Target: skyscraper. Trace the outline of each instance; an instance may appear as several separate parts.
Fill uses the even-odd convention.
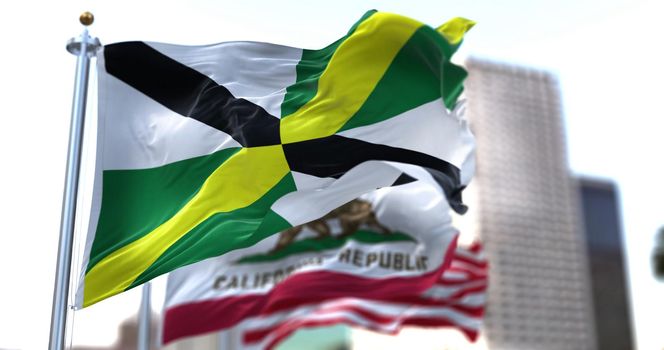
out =
[[[490,264],[489,305],[485,320],[485,336],[490,349],[528,350],[539,349],[595,349],[595,342],[588,265],[576,190],[568,169],[562,122],[561,105],[557,82],[550,73],[476,60],[469,60],[466,65],[470,75],[467,83],[468,117],[477,139],[477,170],[473,185],[476,229],[484,243]]]
[[[615,186],[610,182],[583,178],[578,181],[583,213],[588,254],[590,264],[596,332],[598,348],[604,350],[627,350],[632,349],[632,335],[630,323],[630,310],[628,302],[628,289],[626,284],[625,263],[621,231],[621,222],[618,207],[618,196]]]

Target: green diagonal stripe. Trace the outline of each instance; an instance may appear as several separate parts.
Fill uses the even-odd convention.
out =
[[[154,168],[135,170],[107,170],[103,172],[103,192],[100,215],[94,242],[91,251],[87,271],[109,254],[149,233],[180,210],[198,191],[209,175],[241,148],[229,148],[207,155],[180,161]]]
[[[347,38],[351,36],[358,26],[377,11],[373,10],[367,12],[359,21],[354,24],[346,35],[332,44],[322,49],[316,50],[310,50],[304,49],[300,61],[296,67],[296,82],[292,85],[288,87],[281,108],[281,118],[283,119],[296,111],[314,97],[318,90],[318,81],[321,75],[325,70],[334,53],[337,49]]]
[[[429,26],[424,26],[417,30],[414,34],[399,52],[392,63],[367,100],[357,113],[338,131],[342,131],[379,122],[385,120],[432,101],[442,98],[448,108],[452,108],[463,89],[463,82],[467,74],[464,69],[451,63],[449,60],[454,48],[437,32]]]
[[[144,272],[136,279],[127,290],[177,268],[215,256],[219,256],[233,250],[248,247],[273,234],[289,228],[291,224],[270,209],[271,205],[279,198],[296,190],[295,182],[290,172],[280,182],[261,198],[249,206],[231,212],[215,214],[200,224],[171,246]]]

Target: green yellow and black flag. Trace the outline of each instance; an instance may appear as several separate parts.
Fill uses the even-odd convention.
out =
[[[196,47],[144,42],[124,42],[105,46],[98,60],[99,96],[98,144],[94,194],[83,269],[77,297],[77,307],[88,306],[182,266],[247,247],[289,227],[311,221],[368,191],[420,179],[428,181],[446,195],[453,209],[463,212],[460,193],[472,171],[474,140],[464,119],[460,116],[457,99],[461,93],[466,72],[449,61],[472,22],[458,17],[435,29],[410,18],[371,10],[360,19],[343,38],[320,50],[308,50],[257,42],[232,42]]]

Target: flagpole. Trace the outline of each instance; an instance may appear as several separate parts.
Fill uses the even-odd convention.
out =
[[[151,316],[151,284],[152,283],[148,282],[142,285],[142,295],[140,307],[139,311],[138,328],[138,343],[137,350],[150,350],[150,338]]]
[[[82,144],[87,92],[90,57],[94,56],[101,45],[97,38],[92,38],[88,35],[87,26],[93,23],[94,18],[91,13],[85,12],[79,18],[80,22],[86,27],[80,36],[69,40],[66,47],[69,52],[77,56],[77,63],[68,150],[66,174],[62,208],[58,253],[53,299],[49,345],[49,350],[64,350],[66,329],[67,312],[72,254],[72,246],[74,231]]]

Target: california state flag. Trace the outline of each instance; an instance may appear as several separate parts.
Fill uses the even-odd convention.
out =
[[[444,197],[431,184],[419,181],[395,187],[378,190],[332,212],[322,219],[284,232],[249,248],[211,259],[177,270],[169,275],[162,330],[162,342],[166,344],[179,339],[212,332],[226,331],[234,335],[237,348],[272,348],[297,329],[342,323],[391,334],[397,333],[404,325],[435,327],[454,326],[473,339],[477,336],[485,304],[486,264],[479,245],[463,248],[456,245],[458,233],[451,225],[450,209]]]

